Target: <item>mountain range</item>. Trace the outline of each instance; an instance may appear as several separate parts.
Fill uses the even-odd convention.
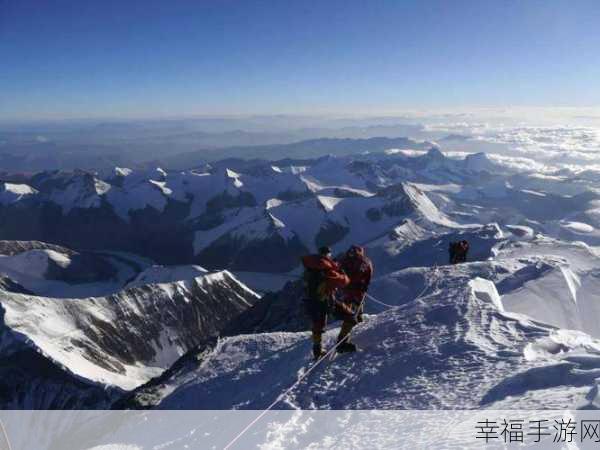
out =
[[[600,270],[600,201],[597,177],[591,172],[558,171],[542,173],[503,164],[483,153],[451,157],[434,146],[428,149],[392,148],[349,155],[272,160],[227,158],[184,170],[115,168],[97,171],[45,171],[32,174],[8,174],[0,184],[0,283],[0,403],[3,409],[261,409],[267,407],[290,386],[296,386],[276,405],[276,409],[597,409],[600,360],[598,285]],[[338,256],[354,243],[363,246],[376,267],[363,322],[352,334],[360,351],[324,362],[297,385],[299,378],[311,365],[310,325],[304,316],[301,256],[327,244]],[[471,243],[467,264],[448,265],[448,244],[463,239]],[[332,347],[340,324],[333,322],[325,334],[325,346]],[[108,435],[97,437],[97,446],[111,441]]]

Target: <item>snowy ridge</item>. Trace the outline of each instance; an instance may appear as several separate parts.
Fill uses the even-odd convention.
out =
[[[468,273],[451,273],[448,269],[420,270],[428,289],[423,297],[376,316],[372,316],[356,330],[355,342],[366,352],[340,357],[313,375],[278,407],[283,408],[369,409],[374,408],[469,408],[482,406],[487,392],[502,380],[528,364],[520,349],[533,337],[549,334],[550,329],[521,320],[503,318],[496,304],[488,299],[494,291],[493,283],[487,296],[481,294],[486,289],[470,287]],[[211,352],[204,352],[195,365],[192,361],[181,371],[159,385],[137,391],[137,401],[160,398],[156,406],[163,408],[227,408],[262,409],[283,390],[294,382],[297,372],[310,363],[310,342],[308,333],[268,333],[256,335],[242,335],[221,340]],[[338,329],[333,329],[326,335],[330,346]],[[469,269],[475,271],[489,269],[485,267]],[[463,376],[467,369],[472,377]]]
[[[67,214],[75,208],[87,209],[90,208],[99,208],[101,205],[102,197],[112,188],[109,184],[97,178],[90,174],[83,174],[80,176],[72,176],[63,189],[54,189],[49,192],[49,200],[61,207],[64,214]]]
[[[475,408],[508,409],[587,407],[596,400],[596,380],[600,363],[600,343],[580,329],[586,325],[582,321],[567,329],[556,329],[545,316],[552,308],[532,308],[528,315],[515,310],[513,299],[520,299],[523,304],[531,304],[530,294],[523,294],[524,279],[539,280],[542,287],[544,274],[562,274],[564,289],[560,292],[552,282],[546,286],[561,306],[578,305],[589,295],[595,295],[598,286],[585,283],[580,275],[590,262],[600,268],[600,261],[581,247],[558,243],[558,252],[563,254],[562,266],[556,266],[556,255],[526,257],[538,249],[543,253],[545,243],[532,243],[524,248],[519,240],[504,246],[497,258],[491,261],[433,268],[410,268],[380,277],[373,282],[372,291],[376,298],[397,307],[371,315],[355,330],[354,341],[364,352],[341,356],[309,376],[278,408],[325,409],[466,409]],[[228,337],[183,358],[168,375],[136,390],[121,407],[154,407],[166,409],[262,409],[294,382],[310,361],[310,332],[274,332]],[[326,342],[331,346],[339,329],[337,324],[327,334]],[[597,314],[583,310],[578,317]],[[573,303],[573,291],[577,296],[577,303]]]
[[[75,252],[68,248],[39,241],[24,241],[4,240],[0,240],[0,255],[5,256],[13,256],[26,251],[33,250],[51,250],[62,253],[65,255],[71,255]]]
[[[227,272],[219,272],[173,283],[153,284],[131,288],[107,297],[94,297],[83,299],[55,299],[3,291],[0,299],[3,358],[31,348],[79,379],[89,383],[111,386],[124,390],[132,389],[158,375],[188,350],[217,332],[239,313],[249,308],[259,297]],[[18,403],[10,403],[4,406],[20,407]]]
[[[135,279],[126,285],[126,288],[138,287],[149,284],[153,284],[166,283],[197,278],[207,273],[207,270],[197,265],[183,266],[162,266],[154,265],[141,272]]]

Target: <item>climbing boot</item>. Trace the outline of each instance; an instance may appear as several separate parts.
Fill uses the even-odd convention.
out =
[[[337,352],[340,353],[345,353],[354,352],[358,351],[356,345],[346,340],[347,341],[342,342],[337,348]]]
[[[315,360],[317,360],[321,358],[326,355],[326,353],[319,344],[315,344],[314,346],[313,344],[313,355]]]

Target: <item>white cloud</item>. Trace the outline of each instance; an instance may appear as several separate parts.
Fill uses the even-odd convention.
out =
[[[567,168],[576,172],[585,168],[595,170],[600,164],[600,127],[567,125],[539,126],[528,125],[508,126],[502,123],[495,123],[476,121],[470,123],[463,121],[430,123],[425,126],[426,131],[439,136],[439,132],[468,136],[469,140],[441,141],[442,149],[455,152],[470,152],[483,151],[494,156],[497,161],[515,168],[521,167],[525,169],[534,167],[538,170],[549,171]]]

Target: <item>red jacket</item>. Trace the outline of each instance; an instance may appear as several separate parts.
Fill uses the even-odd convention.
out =
[[[344,300],[360,303],[362,300],[369,286],[373,272],[373,266],[369,258],[365,255],[363,247],[355,246],[353,254],[347,253],[340,261],[340,267],[349,276],[350,283],[343,289]]]
[[[330,258],[319,255],[309,255],[302,257],[302,262],[304,267],[310,270],[317,270],[321,272],[325,286],[328,295],[332,295],[336,289],[344,287],[350,283],[350,279],[346,276],[337,263]]]

